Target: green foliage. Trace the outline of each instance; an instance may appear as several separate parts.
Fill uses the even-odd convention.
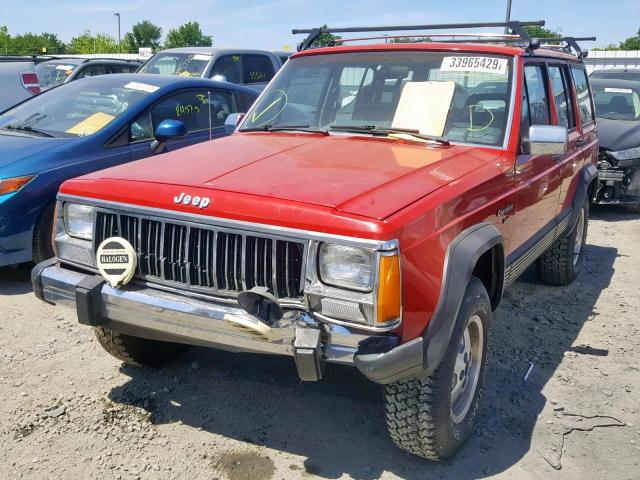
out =
[[[100,34],[92,35],[90,31],[86,30],[83,34],[72,38],[68,45],[68,53],[75,54],[113,53],[118,53],[120,50],[118,43],[116,39],[106,34]]]
[[[412,43],[429,42],[433,40],[429,37],[394,37],[396,38],[391,38],[387,41],[390,43]]]
[[[524,29],[529,35],[532,38],[552,38],[559,37],[562,35],[558,32],[541,26],[525,26]]]
[[[640,28],[636,35],[628,38],[616,45],[615,44],[611,44],[604,48],[595,48],[592,50],[603,50],[607,51],[624,50],[640,50]]]
[[[143,47],[152,48],[154,52],[159,49],[161,44],[160,41],[162,34],[162,28],[147,20],[136,23],[132,28],[132,32],[126,34],[123,40],[123,50],[133,53],[137,53],[139,48]]]
[[[324,47],[332,45],[339,45],[342,38],[341,36],[337,36],[329,33],[323,33],[312,43],[312,48],[317,48]],[[326,24],[321,27],[324,28],[328,28]]]
[[[176,29],[170,29],[167,35],[164,47],[167,48],[186,47],[201,46],[212,46],[212,37],[204,35],[197,21],[193,22],[189,22],[180,26]]]
[[[13,36],[10,35],[6,26],[0,27],[0,54],[17,55],[33,55],[45,53],[65,53],[66,47],[64,43],[57,38],[57,35],[49,33],[35,34],[29,33]]]

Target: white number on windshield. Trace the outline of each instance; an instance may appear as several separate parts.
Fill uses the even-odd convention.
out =
[[[444,57],[442,63],[440,70],[445,71],[481,72],[488,73],[505,74],[507,69],[508,59],[489,57],[472,57],[468,56],[456,57],[451,56],[449,57]]]

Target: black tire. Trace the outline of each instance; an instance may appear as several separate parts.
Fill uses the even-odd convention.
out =
[[[151,367],[158,367],[175,361],[182,357],[190,347],[188,345],[166,342],[152,340],[131,336],[100,327],[95,327],[94,329],[97,340],[106,351],[119,360],[127,364],[131,365]]]
[[[576,223],[570,231],[555,241],[553,245],[541,255],[537,262],[537,267],[539,278],[545,283],[558,286],[565,286],[571,284],[575,279],[579,273],[584,259],[584,247],[587,235],[589,214],[589,205],[586,201],[582,207],[582,215],[579,215]],[[581,234],[581,238],[579,238],[580,226],[580,221],[584,222]],[[576,254],[577,242],[580,239],[579,252]]]
[[[459,311],[451,341],[439,366],[429,377],[404,380],[386,386],[384,390],[385,413],[387,428],[394,443],[400,448],[408,452],[430,460],[441,461],[452,457],[470,437],[479,409],[481,397],[484,389],[487,364],[488,341],[491,334],[492,311],[489,297],[483,283],[473,276],[467,288]],[[477,382],[469,387],[468,410],[460,412],[459,418],[455,419],[452,406],[452,395],[454,391],[454,371],[458,350],[462,348],[461,341],[467,327],[470,323],[483,325],[482,340],[477,343],[482,345],[482,353],[478,355],[479,360]]]
[[[55,209],[55,203],[50,203],[45,207],[36,223],[34,230],[32,249],[32,256],[33,262],[37,264],[54,256],[55,254],[53,246],[53,229]]]

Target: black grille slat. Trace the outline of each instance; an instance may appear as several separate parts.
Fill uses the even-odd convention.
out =
[[[268,288],[277,298],[300,298],[302,294],[301,286],[305,244],[301,242],[278,239],[218,230],[214,227],[188,226],[168,221],[143,218],[130,215],[99,211],[96,215],[95,226],[95,247],[110,236],[121,236],[130,242],[138,256],[137,274],[152,281],[176,283],[204,290],[231,292],[235,293],[258,286]]]

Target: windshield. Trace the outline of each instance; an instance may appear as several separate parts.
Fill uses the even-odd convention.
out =
[[[41,89],[48,89],[61,84],[65,82],[68,78],[78,66],[78,64],[72,63],[57,63],[42,62],[44,63],[37,64],[35,68],[38,76]]]
[[[140,68],[139,73],[187,76],[199,77],[202,76],[206,68],[212,57],[212,55],[191,53],[180,53],[167,52],[156,54],[146,63]]]
[[[31,98],[0,116],[0,129],[21,132],[34,135],[60,137],[71,137],[91,135],[101,130],[129,110],[137,106],[144,98],[160,88],[152,84],[132,81],[130,76],[108,75],[74,81]]]
[[[594,98],[597,116],[601,118],[620,120],[636,120],[640,119],[640,87],[636,89],[623,87],[608,87],[593,85],[594,94]]]
[[[275,129],[290,126],[326,131],[360,131],[374,134],[378,131],[405,130],[425,135],[441,137],[457,142],[498,146],[503,144],[510,105],[511,75],[511,61],[507,57],[447,52],[414,52],[392,51],[304,56],[289,61],[278,76],[270,83],[265,92],[246,117],[240,130]]]

